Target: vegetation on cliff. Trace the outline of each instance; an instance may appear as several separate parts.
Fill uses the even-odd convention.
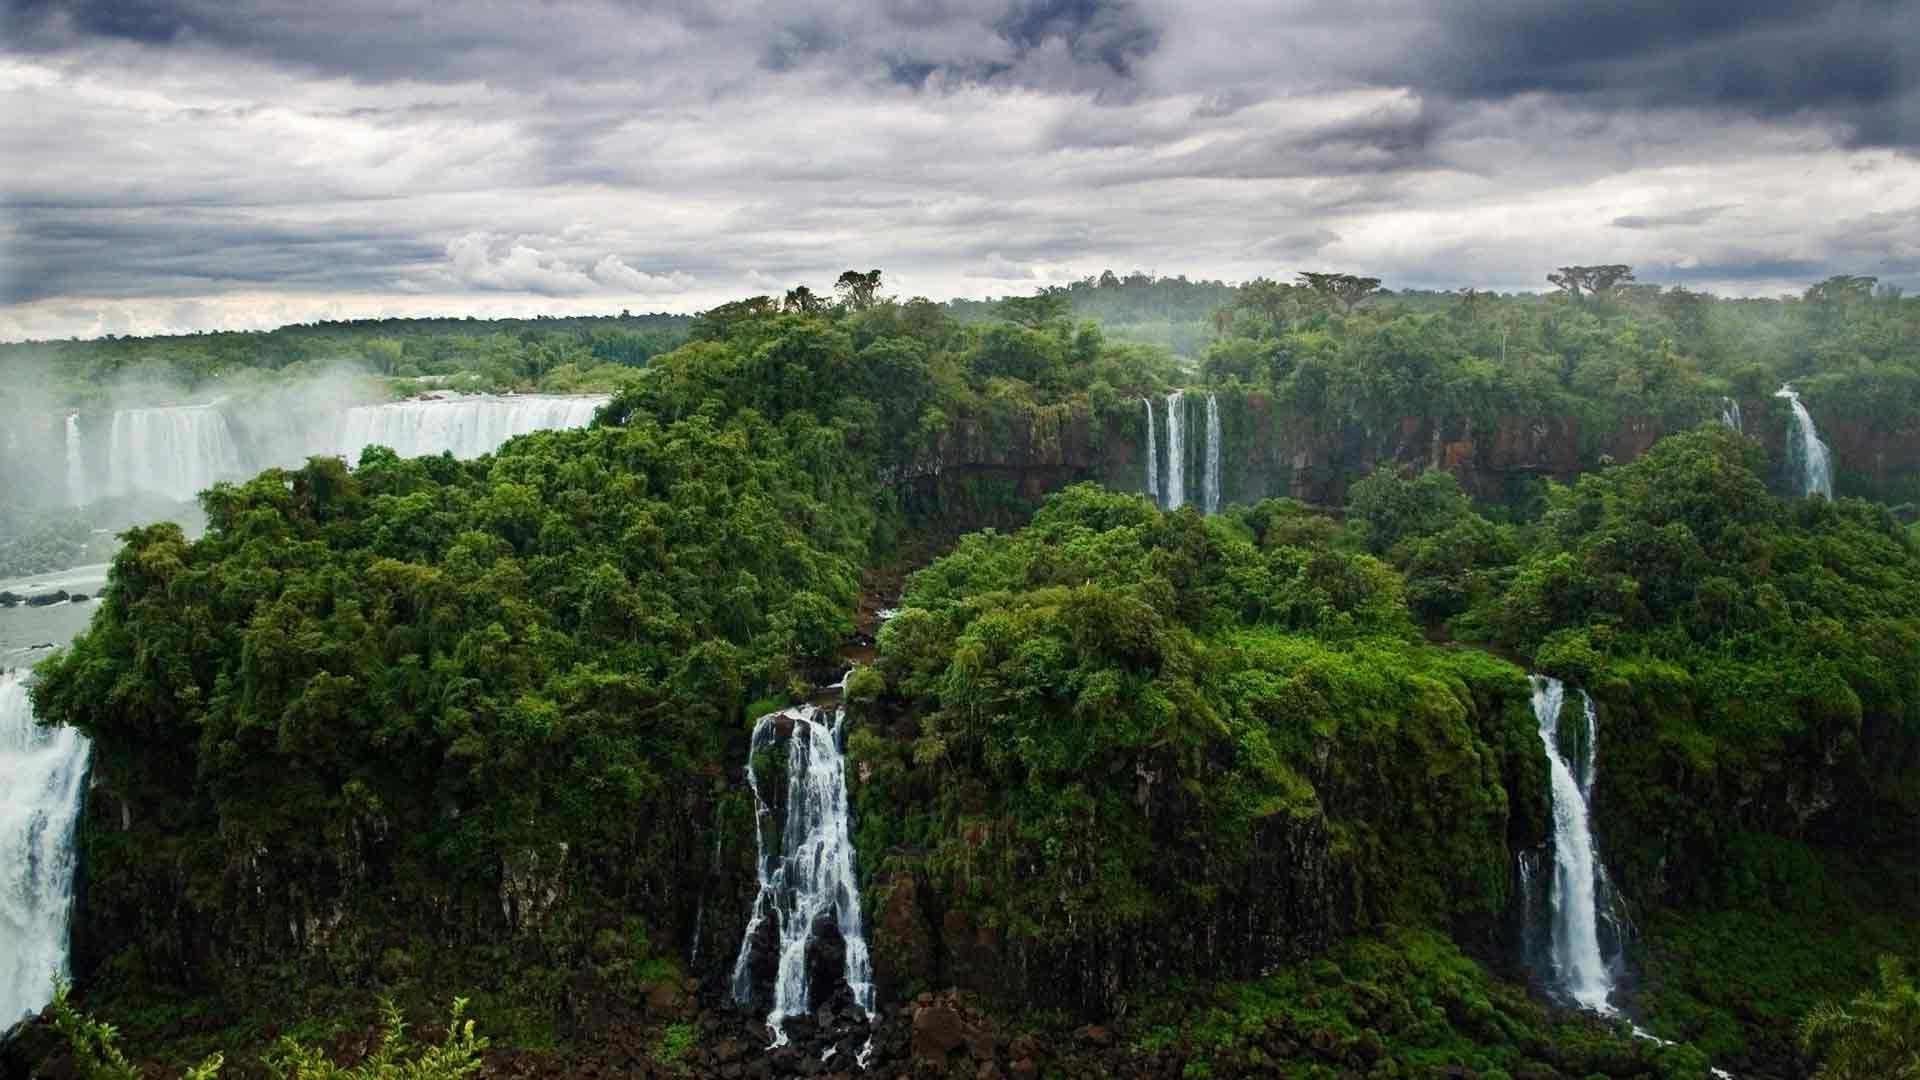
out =
[[[1401,1068],[1567,1066],[1620,1075],[1680,1075],[1698,1060],[1595,1029],[1592,1049],[1552,1060],[1538,1044],[1580,1037],[1461,955],[1500,956],[1515,857],[1548,833],[1544,757],[1518,658],[1589,689],[1600,706],[1599,837],[1643,930],[1646,1019],[1726,1060],[1793,1061],[1792,1024],[1813,1002],[1860,983],[1872,955],[1918,942],[1909,833],[1920,807],[1920,549],[1885,507],[1770,495],[1759,445],[1717,426],[1666,438],[1643,456],[1502,506],[1475,505],[1447,472],[1357,474],[1341,520],[1277,498],[1205,516],[1084,483],[1058,492],[1020,529],[971,533],[911,578],[872,667],[848,681],[861,873],[886,994],[965,986],[1051,1022],[1138,1015],[1140,1039],[1175,1039],[1189,1064],[1252,1069],[1249,1047],[1327,1038]],[[77,959],[94,1002],[158,1035],[194,1024],[239,1029],[266,1012],[356,1006],[382,990],[424,1000],[469,991],[488,1030],[519,1046],[588,1037],[617,1010],[719,982],[750,898],[749,805],[737,782],[751,717],[824,683],[853,627],[862,569],[982,518],[1018,523],[1037,490],[1104,471],[1060,449],[1138,431],[1140,401],[1183,382],[1174,360],[1037,302],[979,321],[851,292],[842,306],[759,298],[707,312],[612,400],[592,429],[530,435],[475,463],[369,453],[353,471],[328,458],[210,491],[204,539],[163,524],[130,531],[90,632],[38,670],[36,708],[94,738],[96,791],[82,832],[89,866]],[[1276,293],[1282,326],[1243,304],[1204,370],[1255,395],[1382,421],[1418,399],[1474,409],[1542,408],[1603,382],[1531,354],[1547,398],[1446,383],[1485,362],[1482,300],[1304,291]],[[1672,301],[1628,296],[1500,301],[1514,340],[1670,310]],[[1690,424],[1725,376],[1682,363],[1665,407]],[[971,431],[987,446],[1020,437],[1027,457],[973,462],[952,445]],[[1792,980],[1772,961],[1825,948],[1831,977]],[[1866,297],[1864,321],[1899,326],[1908,303]],[[1589,404],[1647,406],[1616,377]],[[1459,363],[1439,376],[1417,358],[1438,348]],[[1132,446],[1116,444],[1111,460],[1138,475]]]

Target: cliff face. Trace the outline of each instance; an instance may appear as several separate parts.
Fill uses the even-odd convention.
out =
[[[1499,502],[1522,497],[1537,477],[1571,483],[1583,471],[1634,460],[1665,435],[1684,427],[1650,415],[1630,415],[1599,431],[1573,416],[1501,415],[1486,423],[1459,417],[1407,416],[1377,428],[1288,411],[1261,392],[1217,396],[1222,417],[1221,486],[1227,504],[1283,496],[1330,508],[1344,505],[1348,485],[1382,464],[1450,471],[1472,497]],[[1057,406],[992,419],[960,418],[941,436],[933,450],[902,471],[901,477],[930,498],[990,479],[1010,498],[1032,499],[1077,481],[1095,480],[1117,490],[1147,490],[1145,410],[1136,401],[1099,414],[1087,407]],[[1815,419],[1833,454],[1839,493],[1896,502],[1920,496],[1920,422],[1897,426],[1822,412],[1813,402]],[[1770,397],[1741,401],[1746,431],[1767,453],[1777,489],[1790,490],[1786,464],[1790,415],[1785,403]],[[1188,395],[1184,464],[1188,502],[1198,501],[1204,464],[1204,394]],[[1165,402],[1154,401],[1159,484],[1165,489],[1167,438]]]

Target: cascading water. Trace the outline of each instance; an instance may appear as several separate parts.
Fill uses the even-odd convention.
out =
[[[1799,467],[1801,483],[1801,494],[1805,496],[1820,495],[1832,499],[1831,455],[1828,446],[1819,438],[1814,421],[1791,384],[1785,384],[1774,395],[1786,399],[1790,404],[1796,423],[1789,436],[1789,461]]]
[[[217,481],[238,479],[250,473],[224,412],[216,404],[209,404],[116,410],[113,414],[106,457],[107,477],[105,496],[148,494],[186,502]]]
[[[1203,478],[1203,509],[1206,514],[1218,513],[1221,503],[1221,488],[1220,465],[1221,443],[1220,416],[1216,396],[1210,393],[1207,398],[1206,417],[1206,457]]]
[[[352,407],[340,416],[316,453],[337,454],[354,466],[366,445],[390,446],[403,458],[451,453],[455,458],[472,459],[495,451],[510,438],[541,430],[583,427],[590,423],[596,410],[608,400],[604,397],[467,395],[459,397],[414,400]]]
[[[1617,1011],[1610,1000],[1614,987],[1611,969],[1602,952],[1600,937],[1602,902],[1608,887],[1590,826],[1590,802],[1595,760],[1595,712],[1591,699],[1581,693],[1584,726],[1571,753],[1564,749],[1559,723],[1567,691],[1559,680],[1539,675],[1530,677],[1533,707],[1550,764],[1554,862],[1549,888],[1551,962],[1555,987],[1584,1009],[1606,1014]]]
[[[78,414],[69,414],[65,421],[65,465],[68,501],[69,505],[77,507],[86,505],[87,499],[85,465]]]
[[[1157,477],[1158,461],[1157,445],[1152,405],[1150,398],[1142,397],[1146,418],[1145,489],[1148,497],[1158,503],[1159,499],[1159,486]]]
[[[752,737],[747,778],[755,800],[758,891],[733,972],[732,991],[735,1001],[746,1006],[754,1000],[752,955],[756,938],[768,919],[776,920],[778,962],[772,1006],[767,1017],[775,1046],[785,1045],[784,1020],[809,1012],[811,991],[806,960],[817,919],[831,916],[844,941],[844,978],[857,1005],[872,1018],[875,992],[855,873],[843,745],[845,711],[836,708],[829,723],[817,707],[806,705],[770,714],[757,721]],[[761,790],[752,762],[778,738],[782,727],[788,728],[786,814],[779,851],[767,850],[773,813]]]
[[[1185,502],[1185,453],[1183,391],[1175,390],[1168,394],[1166,401],[1168,434],[1166,493],[1165,509],[1178,510]]]
[[[72,728],[43,729],[34,723],[23,672],[0,670],[0,1031],[43,1006],[52,996],[55,980],[67,974],[68,928],[75,862],[74,831],[80,807],[88,752],[88,742]]]
[[[1736,433],[1744,434],[1743,421],[1739,401],[1731,397],[1722,397],[1721,421],[1724,425]]]

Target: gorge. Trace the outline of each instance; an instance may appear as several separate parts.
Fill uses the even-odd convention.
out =
[[[72,831],[83,867],[68,962],[84,1003],[166,1054],[217,1029],[239,1055],[267,1017],[359,1014],[385,993],[419,1017],[459,993],[522,1061],[783,1076],[885,1068],[1139,1076],[1260,1074],[1276,1061],[1340,1071],[1441,1062],[1482,1075],[1697,1077],[1709,1056],[1745,1077],[1793,1076],[1792,1020],[1910,938],[1896,825],[1909,815],[1916,551],[1893,511],[1850,495],[1905,476],[1894,454],[1857,458],[1870,424],[1808,392],[1842,498],[1802,501],[1792,400],[1712,392],[1603,428],[1604,410],[1333,409],[1234,380],[1210,382],[1074,328],[914,324],[874,311],[749,313],[669,355],[614,398],[514,395],[509,406],[396,402],[287,431],[345,452],[362,439],[406,450],[240,478],[207,504],[205,534],[136,524],[92,600],[31,609],[93,616],[71,647],[32,653],[38,707],[92,771]],[[104,487],[86,417],[59,413],[22,437],[85,446],[83,486]],[[1828,959],[1811,979],[1774,977],[1799,941]],[[244,458],[269,418],[234,412],[226,429]],[[495,447],[515,409],[553,432]],[[1826,903],[1844,937],[1795,904]]]

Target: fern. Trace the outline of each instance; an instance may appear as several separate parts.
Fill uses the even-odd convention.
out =
[[[1821,1060],[1815,1080],[1920,1080],[1920,988],[1908,978],[1903,965],[1890,955],[1879,960],[1877,986],[1862,992],[1845,1005],[1829,1001],[1812,1009],[1802,1020],[1799,1032],[1802,1049]]]
[[[480,1055],[487,1049],[490,1040],[476,1035],[474,1021],[464,1018],[468,1000],[455,998],[444,1042],[423,1046],[413,1043],[406,1035],[408,1027],[398,1007],[390,999],[382,1000],[382,1028],[377,1042],[364,1061],[348,1069],[334,1064],[320,1048],[306,1046],[291,1037],[283,1038],[264,1061],[275,1080],[459,1080],[481,1068]]]

